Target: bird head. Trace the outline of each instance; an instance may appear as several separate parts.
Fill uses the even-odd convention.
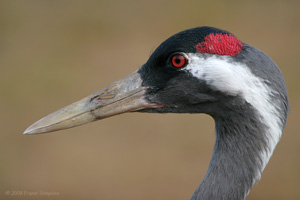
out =
[[[251,46],[243,43],[234,35],[226,31],[211,27],[199,27],[180,32],[164,41],[153,53],[145,64],[135,72],[99,91],[85,98],[51,114],[31,125],[24,133],[31,134],[49,132],[69,128],[115,115],[128,112],[182,113],[206,113],[214,117],[227,114],[225,110],[235,109],[238,105],[249,104],[259,110],[277,113],[277,111],[286,109],[288,105],[287,100],[287,94],[284,81],[280,71],[276,65],[266,54]],[[264,108],[265,105],[275,105],[275,107]]]

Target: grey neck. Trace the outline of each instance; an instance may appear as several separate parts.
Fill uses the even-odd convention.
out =
[[[254,183],[259,179],[265,163],[264,153],[270,150],[268,146],[268,139],[264,133],[266,131],[267,127],[257,119],[259,119],[254,112],[246,112],[242,109],[236,109],[233,114],[229,111],[223,116],[214,117],[216,125],[216,142],[214,148],[214,152],[206,175],[204,179],[192,196],[190,200],[208,200],[212,199],[217,200],[221,199],[240,200],[245,199]]]

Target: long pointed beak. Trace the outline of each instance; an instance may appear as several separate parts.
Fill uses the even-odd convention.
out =
[[[150,108],[160,107],[159,105],[151,104],[144,99],[144,95],[147,88],[142,86],[142,81],[138,73],[134,72],[126,77],[91,95],[81,100],[63,108],[45,117],[33,124],[25,130],[24,134],[33,134],[50,132],[73,127],[81,125],[115,115],[127,112]]]

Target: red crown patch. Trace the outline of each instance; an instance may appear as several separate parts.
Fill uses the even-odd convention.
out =
[[[211,33],[204,38],[205,41],[197,44],[196,46],[196,50],[197,52],[214,54],[223,55],[236,56],[241,50],[243,45],[242,44],[236,37],[232,35],[222,34],[215,34]]]

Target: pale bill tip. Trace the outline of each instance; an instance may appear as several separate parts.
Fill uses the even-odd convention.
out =
[[[53,131],[54,127],[53,125],[54,125],[56,121],[52,121],[50,116],[54,115],[52,114],[49,115],[39,120],[28,127],[23,133],[24,134],[37,134],[42,133],[49,132]]]
[[[30,128],[29,130],[30,127],[26,129],[23,133],[24,135],[27,134],[32,134]]]
[[[23,133],[24,135],[27,134],[34,134],[34,132],[33,131],[29,129],[31,127],[27,128]]]
[[[24,135],[27,134],[33,134],[42,133],[39,129],[32,127],[36,124],[33,124],[27,128],[23,133]]]

